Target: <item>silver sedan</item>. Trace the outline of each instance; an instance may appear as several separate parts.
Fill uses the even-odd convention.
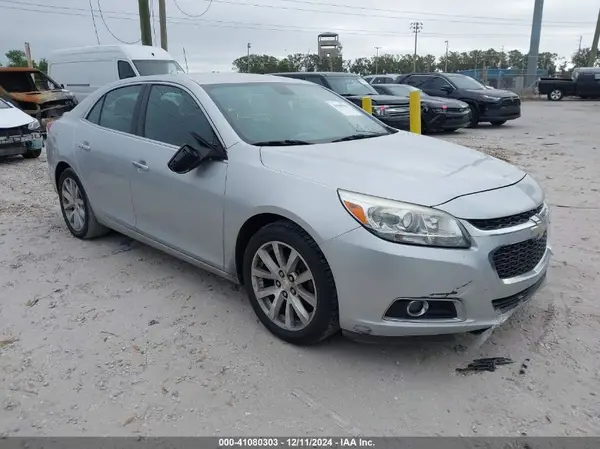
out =
[[[297,344],[316,343],[340,330],[376,336],[420,335],[477,331],[499,325],[531,298],[543,283],[549,263],[548,228],[549,216],[542,189],[530,176],[511,165],[481,153],[442,141],[391,129],[340,96],[318,85],[288,78],[238,74],[192,74],[131,78],[102,88],[50,126],[48,141],[49,175],[57,191],[66,225],[75,238],[90,239],[115,230],[245,286],[252,305],[263,324],[278,337]]]

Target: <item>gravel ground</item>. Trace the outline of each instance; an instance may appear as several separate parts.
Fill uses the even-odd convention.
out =
[[[600,144],[600,102],[525,102],[522,118],[497,129],[486,126],[442,137],[502,157],[528,170],[545,187],[553,215],[551,239],[555,253],[546,286],[529,305],[490,335],[406,339],[389,344],[359,344],[339,336],[315,348],[297,348],[273,338],[258,322],[238,287],[118,234],[86,243],[70,237],[59,213],[58,201],[48,179],[44,154],[39,160],[12,159],[0,162],[0,434],[11,435],[332,435],[600,435],[600,343],[598,337],[600,304],[596,299],[600,261],[598,240]],[[454,369],[480,356],[509,356],[517,362],[494,371],[460,376]],[[522,361],[529,366],[520,374]]]

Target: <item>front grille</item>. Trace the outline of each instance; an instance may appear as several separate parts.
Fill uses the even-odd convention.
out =
[[[0,137],[9,137],[20,136],[31,133],[30,132],[27,125],[22,125],[24,126],[14,127],[10,128],[0,129]]]
[[[547,232],[540,237],[513,244],[500,247],[493,253],[492,259],[494,267],[501,279],[506,279],[525,274],[533,270],[542,258],[546,250],[547,244]]]
[[[503,99],[501,103],[504,106],[514,106],[522,104],[519,97],[514,97],[512,98]]]
[[[506,297],[498,299],[493,300],[492,304],[495,310],[499,311],[502,313],[509,311],[531,298],[545,280],[546,275],[544,273],[544,276],[538,280],[535,284],[516,294]]]
[[[470,109],[468,108],[455,108],[451,107],[447,109],[448,112],[459,113],[463,113],[468,111]]]
[[[468,220],[468,222],[478,229],[485,230],[494,230],[512,227],[515,226],[526,223],[531,217],[541,212],[543,208],[543,203],[536,208],[514,215],[491,219],[478,219]]]

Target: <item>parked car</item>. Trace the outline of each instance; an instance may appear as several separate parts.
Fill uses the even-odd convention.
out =
[[[538,83],[537,87],[539,94],[546,95],[549,100],[556,101],[562,100],[566,96],[576,96],[584,99],[589,98],[600,98],[600,67],[592,68],[579,68],[573,69],[572,79],[548,78],[541,78]]]
[[[404,84],[374,84],[373,87],[381,94],[399,96],[408,98],[411,91],[421,91],[421,114],[422,132],[441,131],[454,131],[468,126],[470,122],[470,110],[469,105],[461,101],[440,97],[432,97],[412,86]]]
[[[366,96],[371,97],[373,109],[373,114],[384,123],[395,128],[406,130],[410,129],[409,107],[409,103],[407,98],[379,94],[371,85],[358,75],[342,72],[291,72],[289,73],[277,73],[273,75],[309,81],[321,85],[335,92],[360,107],[362,106],[362,99]]]
[[[140,45],[98,45],[82,47],[61,49],[51,53],[48,60],[49,74],[55,79],[75,94],[78,100],[82,101],[85,97],[99,88],[114,81],[131,77],[160,74],[179,73],[185,73],[181,67],[168,52],[159,47]]]
[[[465,75],[453,73],[413,73],[405,76],[400,82],[419,88],[428,94],[434,96],[453,98],[468,103],[471,110],[471,128],[482,122],[489,122],[495,126],[499,126],[510,120],[518,119],[521,115],[521,101],[518,95],[510,91],[489,88],[472,78]]]
[[[49,171],[68,230],[79,239],[101,237],[111,228],[245,286],[253,308],[264,325],[281,339],[298,344],[315,343],[341,330],[373,336],[393,336],[454,333],[482,330],[503,322],[532,296],[543,283],[551,254],[547,243],[548,213],[543,191],[533,178],[514,166],[480,152],[437,139],[394,130],[324,87],[291,78],[248,74],[214,74],[164,75],[124,80],[98,90],[50,127],[47,149]]]
[[[399,80],[405,76],[401,74],[385,74],[383,75],[368,75],[363,78],[371,84],[399,84]]]
[[[38,120],[33,118],[19,109],[11,103],[0,98],[0,157],[21,155],[25,158],[29,159],[40,157],[42,146],[41,125]]]
[[[72,93],[64,89],[51,78],[37,69],[26,67],[0,67],[0,98],[8,97],[26,113],[39,121],[44,131],[47,123],[59,117],[65,112],[70,111],[78,102]]]

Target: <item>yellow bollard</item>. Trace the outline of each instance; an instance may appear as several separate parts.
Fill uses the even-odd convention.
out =
[[[417,134],[421,134],[421,110],[420,91],[416,90],[409,93],[409,104],[410,126],[410,131]]]
[[[362,100],[362,108],[367,112],[370,114],[372,114],[373,108],[372,103],[372,99],[369,97],[363,97]]]

